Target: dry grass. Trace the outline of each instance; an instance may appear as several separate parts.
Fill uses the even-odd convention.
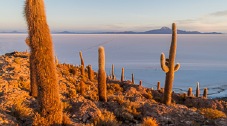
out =
[[[11,111],[12,115],[18,119],[22,120],[26,120],[32,116],[32,112],[33,112],[31,108],[30,108],[24,103],[22,99],[18,99],[13,105],[11,109]]]
[[[157,119],[155,119],[151,117],[147,117],[143,119],[143,123],[142,126],[158,126],[158,124],[156,120]]]
[[[103,110],[102,113],[101,117],[94,119],[94,123],[93,121],[94,126],[118,126],[119,124],[116,119],[114,114],[113,113],[106,110]]]
[[[34,119],[33,118],[33,122],[32,126],[50,126],[49,122],[44,118],[39,115],[41,114],[36,113]]]
[[[222,118],[227,118],[226,114],[223,112],[215,109],[209,108],[204,108],[200,109],[200,111],[201,115],[202,114],[207,118],[213,119]]]

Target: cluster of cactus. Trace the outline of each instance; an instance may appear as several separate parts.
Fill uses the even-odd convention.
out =
[[[200,93],[199,82],[197,82],[196,91],[196,96],[195,94],[196,97],[200,97]],[[188,95],[186,96],[190,97],[194,97],[194,95],[192,92],[192,88],[190,87],[188,90]],[[204,88],[203,97],[203,98],[207,98],[208,92],[208,88]]]
[[[162,70],[166,73],[165,85],[164,92],[164,98],[163,100],[164,104],[169,105],[171,104],[172,94],[172,90],[174,78],[174,72],[175,72],[180,68],[180,64],[177,64],[175,65],[176,50],[177,46],[177,30],[176,25],[174,22],[172,25],[172,40],[169,53],[169,59],[166,59],[164,53],[161,54],[160,63],[161,61],[161,66]]]
[[[106,90],[107,89],[106,84],[106,79],[105,64],[105,52],[104,47],[100,46],[102,47],[99,47],[98,52],[98,65],[99,63],[98,67],[99,65],[98,70],[98,88],[99,100],[105,102],[107,101]]]
[[[48,121],[50,125],[61,125],[62,123],[62,108],[59,93],[59,87],[56,74],[56,66],[54,62],[53,47],[53,45],[51,37],[49,28],[47,24],[46,16],[44,6],[44,0],[26,0],[25,3],[25,15],[28,27],[28,31],[29,37],[28,35],[29,45],[31,50],[31,54],[30,59],[32,62],[30,63],[35,63],[30,67],[35,67],[30,69],[30,70],[35,73],[31,75],[37,77],[36,81],[38,88],[38,102],[40,107],[40,111],[39,112],[41,116],[42,117],[43,117]]]

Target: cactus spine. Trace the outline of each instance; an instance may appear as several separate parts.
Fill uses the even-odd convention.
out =
[[[107,102],[106,89],[107,88],[106,85],[106,79],[105,64],[105,52],[104,47],[100,46],[102,47],[99,47],[98,52],[99,55],[98,56],[99,67],[98,72],[98,86],[99,100],[102,101]]]
[[[157,84],[157,90],[160,90],[161,89],[160,85],[160,81],[158,81]]]
[[[34,66],[36,71],[37,82],[38,88],[38,102],[40,107],[40,111],[39,112],[41,116],[42,117],[43,117],[48,121],[50,125],[54,125],[57,126],[62,124],[62,110],[60,98],[59,93],[59,87],[56,74],[56,66],[54,62],[53,47],[52,41],[49,28],[47,24],[45,11],[44,6],[44,0],[26,0],[25,3],[25,15],[28,27],[29,38],[31,51],[32,53],[31,57],[35,64]]]
[[[85,66],[84,65],[84,60],[82,55],[82,51],[80,51],[79,54],[81,62],[81,65]]]
[[[199,97],[200,95],[200,94],[199,81],[198,83],[197,81],[196,93],[196,97]]]
[[[180,64],[177,64],[175,65],[176,50],[177,46],[177,30],[176,25],[174,22],[172,25],[172,40],[169,53],[169,61],[165,59],[165,57],[164,53],[161,54],[160,63],[161,61],[161,66],[162,70],[166,73],[165,85],[164,92],[164,104],[169,105],[171,104],[172,94],[172,90],[174,78],[174,72],[175,72],[180,68]]]
[[[188,97],[192,97],[193,96],[192,91],[192,89],[191,86],[188,90]]]
[[[124,68],[122,68],[121,77],[121,82],[125,81],[124,80]]]
[[[204,88],[203,97],[203,98],[207,98],[208,90],[208,88]]]
[[[134,74],[132,72],[132,84],[135,84],[134,79]]]

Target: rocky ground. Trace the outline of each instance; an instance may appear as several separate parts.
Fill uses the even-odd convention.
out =
[[[102,125],[113,126],[117,125],[126,126],[130,125],[135,126],[145,125],[146,124],[144,120],[146,118],[155,120],[161,126],[227,126],[227,120],[226,116],[227,112],[227,102],[220,99],[208,99],[192,97],[187,97],[182,94],[173,94],[173,105],[167,106],[161,103],[163,92],[144,87],[137,84],[133,84],[129,81],[121,82],[117,80],[108,80],[107,89],[108,102],[105,103],[97,101],[98,97],[97,86],[97,79],[89,80],[86,73],[85,79],[86,81],[86,91],[84,96],[81,96],[80,91],[80,79],[81,81],[80,67],[67,64],[58,64],[57,69],[60,88],[60,94],[65,115],[73,122],[72,125],[80,126],[85,125],[89,126],[96,125]],[[31,126],[38,107],[37,100],[29,95],[30,86],[29,73],[29,63],[28,58],[29,54],[25,52],[13,52],[0,56],[0,126]]]

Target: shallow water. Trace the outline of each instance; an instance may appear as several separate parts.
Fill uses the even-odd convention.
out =
[[[152,87],[156,88],[157,81],[161,81],[161,86],[164,86],[165,73],[161,70],[159,60],[161,52],[165,53],[167,58],[171,39],[171,35],[98,35],[84,34],[78,35],[56,34],[53,38],[55,49],[55,53],[61,62],[76,64],[80,64],[79,51],[82,51],[84,56],[85,64],[92,64],[93,68],[97,71],[97,50],[100,45],[105,46],[106,56],[106,65],[107,73],[110,73],[111,64],[115,64],[115,73],[119,79],[121,71],[122,66],[125,68],[125,73],[126,79],[131,79],[131,73],[134,73],[136,82],[143,81],[143,85],[147,87]],[[178,44],[176,61],[182,64],[179,71],[175,73],[174,90],[176,92],[186,92],[189,87],[191,87],[195,90],[196,86],[196,82],[200,82],[201,93],[204,86],[209,88],[209,98],[218,97],[227,97],[227,48],[227,37],[226,33],[221,35],[178,35]],[[0,54],[15,51],[24,51],[28,48],[24,41],[27,35],[23,34],[0,34]]]

